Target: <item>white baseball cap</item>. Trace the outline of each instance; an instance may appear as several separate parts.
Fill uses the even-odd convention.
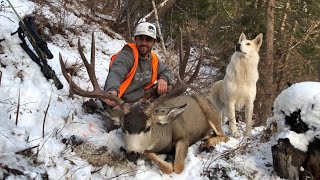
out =
[[[134,36],[140,35],[144,35],[152,37],[152,38],[157,40],[156,33],[156,29],[155,25],[152,24],[148,22],[145,22],[138,24],[135,31]]]

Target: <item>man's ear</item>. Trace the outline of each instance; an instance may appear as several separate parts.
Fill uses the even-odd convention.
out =
[[[155,42],[160,43],[161,41],[160,37],[159,36],[155,37],[157,38]]]

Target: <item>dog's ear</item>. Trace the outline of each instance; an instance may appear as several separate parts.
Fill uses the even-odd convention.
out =
[[[246,40],[246,37],[244,33],[242,32],[239,38],[239,39],[238,43],[239,42]]]
[[[257,47],[258,51],[259,50],[262,44],[263,36],[263,35],[261,32],[253,41],[256,43]]]

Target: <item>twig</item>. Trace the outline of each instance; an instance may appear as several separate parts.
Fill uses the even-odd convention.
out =
[[[310,35],[314,30],[315,29],[320,25],[320,20],[317,21],[309,27],[305,34],[304,33],[304,37],[294,45],[288,49],[290,50],[294,49],[294,48],[304,42],[308,39]]]
[[[1,16],[6,18],[10,21],[14,23],[14,21],[10,18],[6,16],[2,15],[0,15]]]
[[[16,123],[15,123],[17,127],[19,114],[20,106],[20,87],[19,85],[19,89],[18,100],[17,108],[16,117]]]
[[[59,126],[55,127],[56,128],[52,131],[45,134],[45,136],[46,136],[51,133],[56,129],[57,129],[56,132],[58,132],[60,124]],[[40,137],[33,139],[27,142],[30,143],[37,140],[41,139],[43,137]],[[65,126],[64,124],[63,129]],[[51,135],[50,134],[50,136],[51,136]]]
[[[143,170],[141,171],[143,172],[138,172],[137,171],[141,170],[139,169],[135,170],[127,171],[125,171],[113,177],[107,179],[109,180],[121,177],[121,176],[126,177],[134,176],[133,175],[129,173],[132,173],[137,172],[136,175],[137,174],[140,174],[150,170],[151,169]],[[125,175],[127,176],[122,176]]]
[[[7,136],[0,132],[1,135],[5,137],[17,148],[18,148],[14,142]]]
[[[35,145],[37,146],[30,147],[26,149],[18,151],[19,152],[15,152],[15,154],[27,154],[27,152],[28,152],[32,149],[36,148],[40,145]]]
[[[45,122],[47,116],[48,110],[50,106],[51,98],[52,94],[51,92],[48,104],[46,109],[45,114],[43,121],[43,127],[42,125],[43,130],[42,131],[42,137],[44,138]]]
[[[78,168],[73,172],[72,173],[69,178],[65,178],[68,179],[74,179],[72,178],[71,178],[77,171],[88,166],[90,166],[90,164],[83,164],[82,166]],[[72,170],[68,170],[64,175],[61,175],[63,176],[59,178],[59,180],[63,178],[65,176],[66,176],[69,171],[70,171]]]
[[[2,75],[2,71],[0,71],[0,88],[1,86]]]
[[[9,168],[8,166],[1,163],[0,164],[0,168],[2,168],[9,172],[10,173],[14,174],[15,175],[23,175],[25,174],[21,171],[16,169]]]
[[[206,168],[205,169],[209,168],[211,164],[217,160],[218,159],[230,159],[231,156],[234,156],[243,149],[244,149],[253,141],[251,140],[247,142],[244,141],[244,138],[236,147],[230,150],[227,150],[220,155],[219,155],[215,158],[211,158],[206,161],[205,164],[207,164]]]
[[[58,130],[56,127],[54,130],[53,130],[49,133],[47,134],[51,134],[47,137],[47,140],[46,138],[40,148],[37,149],[36,157],[37,155],[38,157],[38,153],[41,151],[45,144],[54,133],[54,132]]]

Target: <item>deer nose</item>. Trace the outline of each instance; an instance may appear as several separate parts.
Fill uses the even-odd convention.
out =
[[[135,152],[130,152],[126,154],[127,157],[130,162],[136,162],[140,155],[139,153]]]

